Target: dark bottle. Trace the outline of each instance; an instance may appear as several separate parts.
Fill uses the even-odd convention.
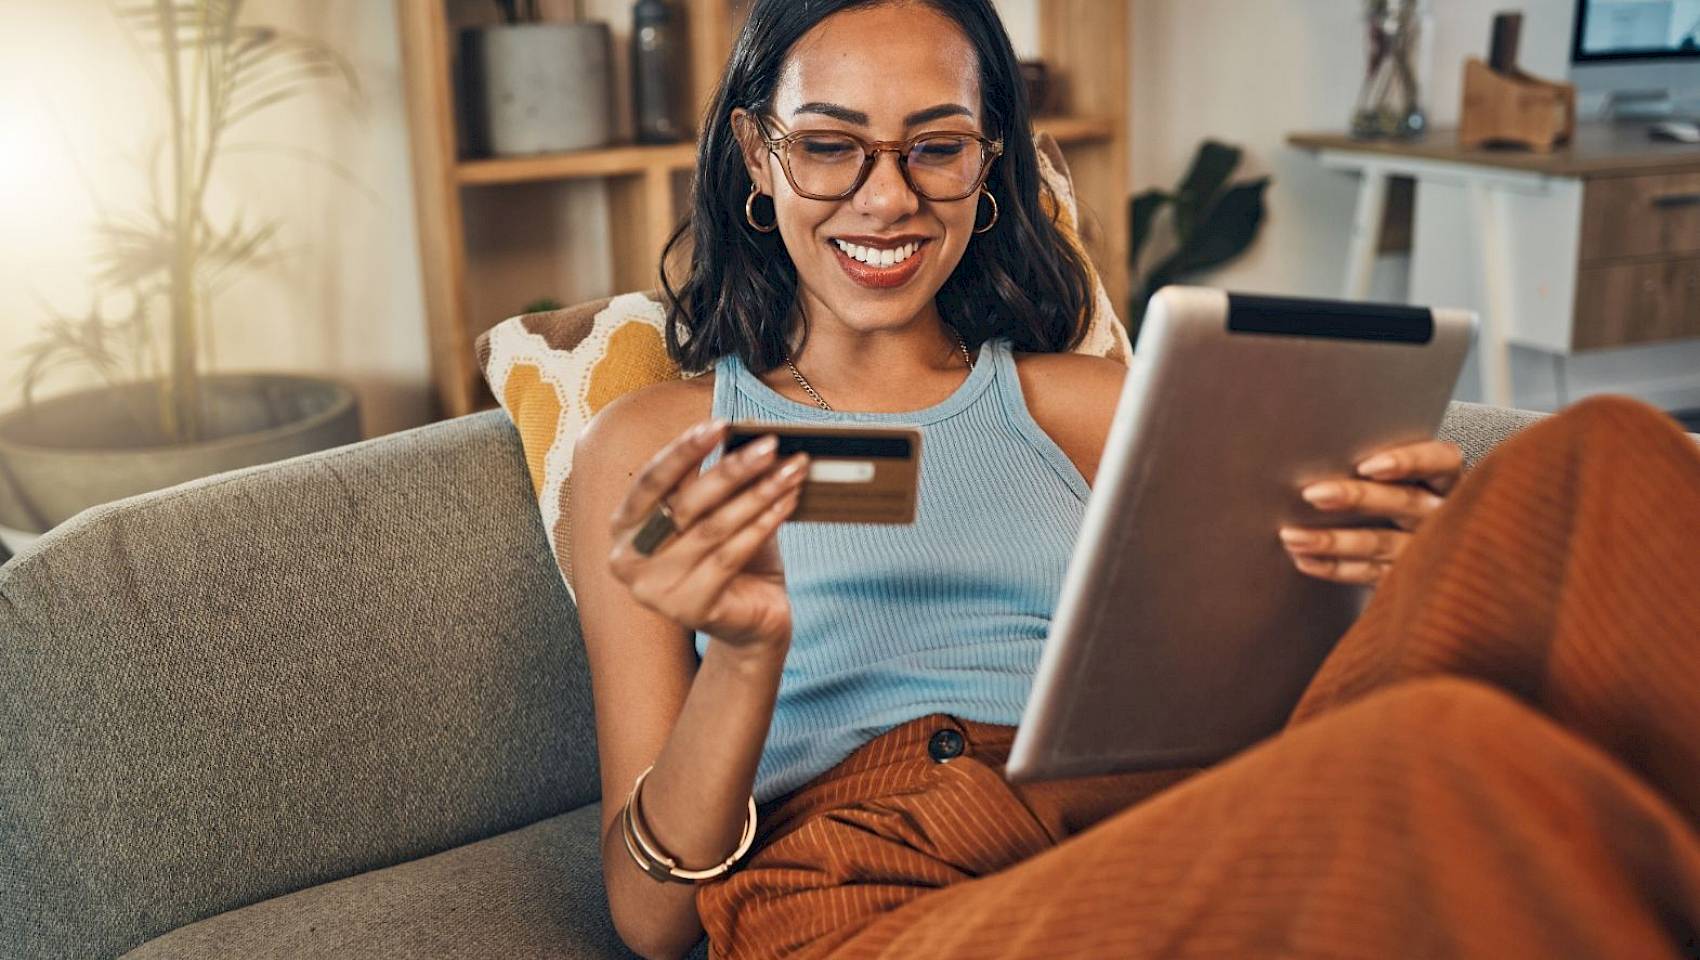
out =
[[[637,0],[633,8],[631,66],[635,136],[639,143],[672,143],[684,139],[686,134],[678,106],[680,99],[679,79],[684,47],[680,18],[665,0]]]

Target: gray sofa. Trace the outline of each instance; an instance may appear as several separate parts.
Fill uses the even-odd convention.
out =
[[[548,553],[516,435],[504,413],[495,410],[281,463],[221,475],[85,511],[0,566],[0,958],[73,958],[597,958],[625,956],[608,918],[598,871],[598,781],[591,699],[576,615]],[[1442,430],[1474,460],[1534,415],[1458,404]]]

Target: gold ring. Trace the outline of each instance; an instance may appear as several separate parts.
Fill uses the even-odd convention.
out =
[[[673,513],[663,497],[633,537],[633,546],[641,554],[647,556],[652,555],[661,544],[679,530]]]

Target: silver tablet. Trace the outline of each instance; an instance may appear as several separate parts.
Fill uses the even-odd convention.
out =
[[[1212,290],[1169,286],[1152,299],[1113,422],[1043,655],[1007,766],[1010,780],[1028,780],[1200,764],[1229,755],[1280,729],[1321,661],[1360,611],[1364,591],[1307,578],[1293,568],[1277,536],[1282,525],[1346,525],[1363,520],[1315,511],[1298,494],[1311,481],[1352,475],[1358,462],[1382,448],[1434,437],[1475,331],[1475,316],[1462,311],[1234,295]]]

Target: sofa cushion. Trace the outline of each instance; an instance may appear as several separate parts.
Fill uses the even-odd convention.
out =
[[[573,579],[566,543],[570,543],[570,513],[567,509],[574,446],[580,433],[597,412],[624,393],[683,375],[664,348],[665,308],[649,294],[630,293],[561,310],[517,316],[492,327],[478,338],[476,348],[480,365],[496,399],[510,415],[520,434],[546,534],[570,593]],[[1049,134],[1037,137],[1040,173],[1049,193],[1043,195],[1066,239],[1083,251],[1077,231],[1078,215],[1071,177],[1059,148]],[[1131,351],[1128,336],[1094,269],[1090,279],[1094,294],[1086,335],[1075,352],[1127,361]]]
[[[239,957],[249,960],[355,960],[402,957],[430,960],[473,958],[588,960],[631,957],[612,927],[601,880],[598,844],[600,805],[595,804],[504,834],[421,859],[293,893],[191,924],[124,954],[123,960],[210,960]]]

